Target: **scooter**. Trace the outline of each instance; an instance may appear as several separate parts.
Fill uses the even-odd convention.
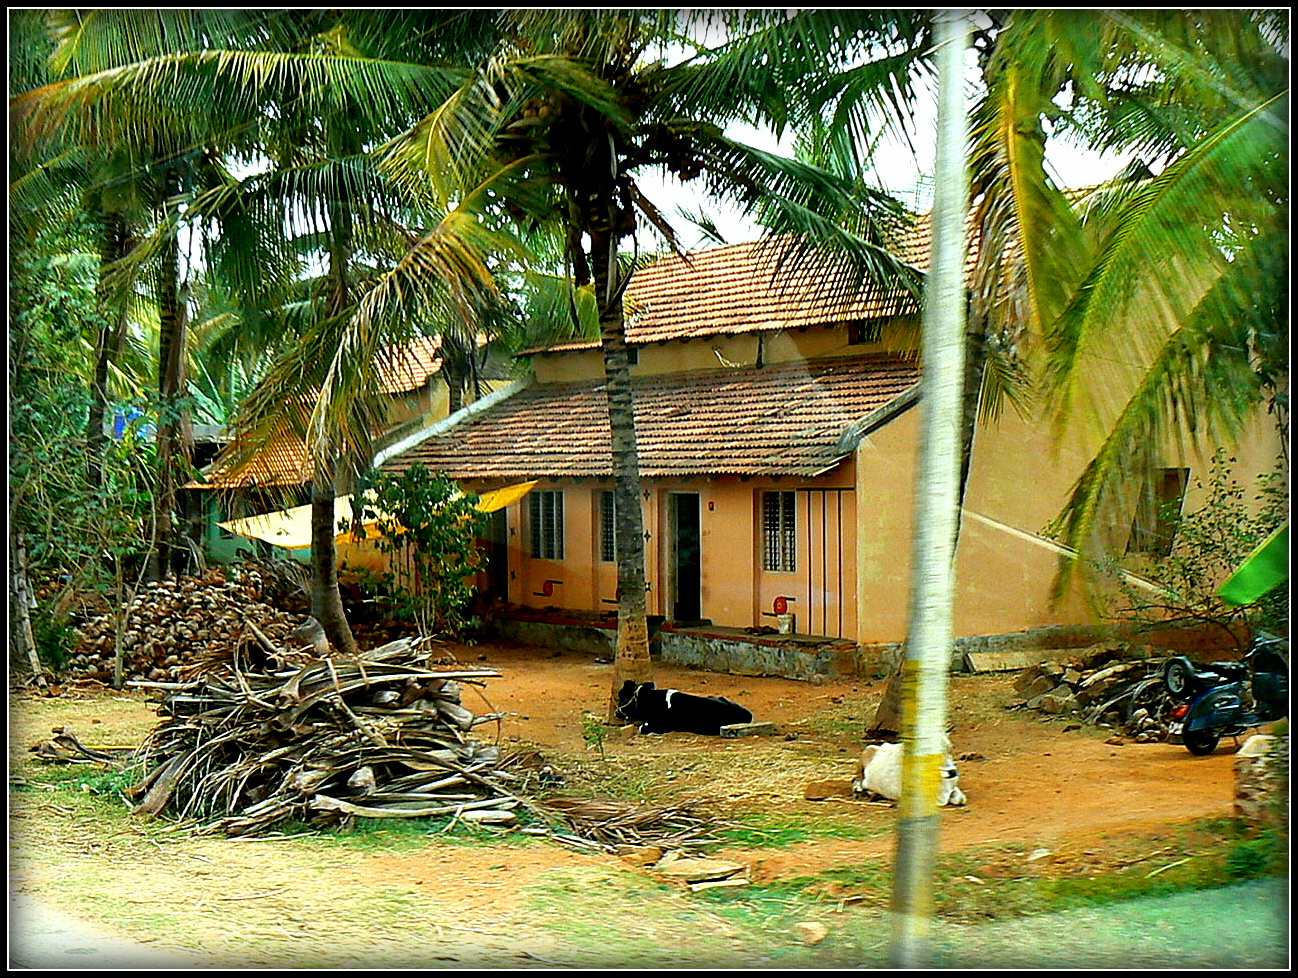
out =
[[[1183,744],[1193,754],[1202,756],[1212,754],[1223,736],[1237,737],[1248,729],[1288,716],[1288,644],[1286,639],[1258,637],[1240,662],[1214,662],[1201,668],[1184,656],[1172,657],[1163,668],[1163,681],[1170,695],[1181,702],[1171,710],[1172,724],[1169,729],[1169,742]]]

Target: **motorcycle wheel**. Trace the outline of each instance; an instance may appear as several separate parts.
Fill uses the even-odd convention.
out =
[[[1215,750],[1220,740],[1220,736],[1207,731],[1185,731],[1183,735],[1184,744],[1189,752],[1197,756],[1204,756],[1212,754]]]
[[[1192,680],[1192,674],[1189,665],[1182,658],[1173,658],[1166,663],[1163,672],[1164,683],[1168,690],[1173,696],[1180,697],[1184,696],[1190,688]]]

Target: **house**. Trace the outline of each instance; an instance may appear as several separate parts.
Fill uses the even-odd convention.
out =
[[[666,653],[702,639],[698,660],[713,664],[723,641],[833,643],[860,651],[902,642],[907,631],[913,503],[919,428],[918,306],[905,292],[844,288],[831,263],[783,266],[771,245],[751,242],[663,260],[636,272],[626,296],[644,510],[649,612]],[[377,460],[387,472],[421,463],[478,492],[537,479],[529,496],[501,511],[492,537],[490,593],[502,619],[536,617],[608,624],[614,616],[616,581],[611,460],[601,351],[595,343],[572,343],[532,352],[530,378],[399,444]],[[1050,601],[1059,548],[1043,534],[1090,455],[1080,439],[1061,441],[1011,412],[978,431],[967,486],[957,561],[956,636],[998,636],[1097,624],[1094,611],[1080,589]],[[1203,461],[1168,458],[1158,493],[1187,493],[1187,469],[1202,474]],[[1270,468],[1276,453],[1263,435],[1239,457],[1254,472]]]
[[[185,486],[187,510],[194,535],[203,537],[204,551],[210,559],[227,562],[245,554],[267,555],[270,547],[262,540],[237,534],[220,525],[237,519],[280,510],[285,501],[305,503],[313,469],[305,444],[299,436],[286,432],[258,453],[250,462],[233,467],[218,457],[201,478]],[[380,449],[449,414],[450,395],[446,384],[442,383],[440,337],[419,337],[404,344],[386,349],[380,356],[377,392],[385,398],[384,426],[377,439]],[[309,560],[309,550],[294,549],[296,559]],[[494,380],[488,386],[499,386],[502,381]]]

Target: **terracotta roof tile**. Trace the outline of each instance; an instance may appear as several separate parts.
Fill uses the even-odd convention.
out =
[[[640,344],[707,335],[717,335],[827,325],[894,316],[918,311],[916,299],[904,290],[879,288],[871,284],[850,293],[846,291],[834,261],[828,257],[782,261],[780,245],[770,239],[703,250],[685,257],[671,256],[637,270],[626,292],[627,342]],[[898,259],[925,269],[929,256],[929,225],[925,219],[906,230],[891,251]],[[599,344],[579,341],[549,348],[553,350],[588,348]]]
[[[815,475],[835,466],[844,456],[837,443],[845,427],[903,394],[918,382],[919,372],[914,360],[886,358],[820,360],[791,365],[636,378],[635,394],[640,470],[644,477],[682,477],[700,475]],[[418,461],[453,478],[610,477],[611,455],[605,386],[601,380],[582,383],[533,385],[479,415],[387,462],[384,469],[401,471]]]
[[[249,462],[233,469],[226,459],[219,457],[204,475],[202,480],[191,483],[191,487],[214,488],[239,488],[301,485],[312,480],[313,465],[302,439],[296,435],[286,433],[278,437]],[[379,376],[377,391],[387,394],[398,394],[424,387],[430,376],[441,369],[440,337],[419,337],[406,344],[384,348],[376,359]]]
[[[702,332],[717,334],[831,324],[896,315],[916,307],[913,298],[903,291],[868,287],[850,295],[836,282],[832,263],[826,259],[780,262],[779,249],[769,243],[750,243],[700,252],[688,257],[670,257],[638,271],[628,291],[628,339],[633,342],[652,342],[676,339]]]
[[[204,474],[201,482],[190,483],[190,487],[233,489],[238,488],[298,486],[310,481],[313,474],[313,465],[302,439],[294,435],[284,435],[278,438],[249,462],[232,470],[221,457]]]
[[[404,345],[385,348],[376,359],[379,375],[377,390],[382,393],[394,394],[422,388],[433,374],[440,370],[442,362],[440,354],[441,336],[418,337]]]

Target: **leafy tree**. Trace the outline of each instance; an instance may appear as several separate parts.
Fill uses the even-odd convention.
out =
[[[11,583],[11,651],[39,677],[45,665],[57,667],[68,643],[69,626],[79,595],[96,593],[115,598],[118,610],[125,607],[146,561],[147,522],[150,514],[152,449],[130,434],[112,443],[100,460],[101,472],[97,480],[90,480],[86,461],[91,449],[85,426],[92,399],[84,380],[91,351],[83,339],[85,321],[94,322],[96,309],[94,261],[76,262],[58,248],[70,242],[43,237],[15,255],[11,264],[9,385],[10,411],[9,500]],[[48,602],[48,608],[37,613],[37,603]],[[79,265],[83,274],[67,274]],[[119,649],[117,679],[121,680]]]
[[[1152,589],[1117,573],[1117,561],[1102,563],[1099,570],[1115,579],[1115,592],[1105,603],[1108,616],[1152,628],[1172,623],[1211,628],[1219,632],[1226,642],[1245,646],[1258,631],[1287,635],[1289,595],[1282,589],[1273,590],[1253,603],[1239,606],[1225,603],[1216,594],[1223,581],[1264,540],[1287,520],[1289,497],[1285,473],[1278,469],[1261,477],[1251,494],[1231,473],[1236,459],[1221,449],[1215,455],[1206,478],[1197,482],[1206,492],[1202,505],[1192,512],[1181,512],[1179,504],[1160,515],[1173,542],[1167,553],[1144,558],[1138,568],[1142,578],[1157,585]]]
[[[462,493],[453,481],[418,464],[398,474],[368,472],[359,482],[353,499],[357,517],[363,524],[373,518],[381,535],[378,548],[389,556],[393,569],[382,577],[398,600],[398,610],[417,619],[427,632],[457,634],[470,624],[469,605],[477,590],[473,575],[483,562],[476,543],[490,519],[476,508],[477,496]],[[410,573],[403,569],[408,560]]]
[[[244,21],[238,12],[167,10],[47,11],[48,26],[56,43],[49,59],[51,80],[10,100],[21,147],[37,152],[48,146],[68,147],[69,160],[79,160],[85,175],[82,203],[102,227],[100,304],[103,314],[92,384],[96,395],[88,423],[93,446],[101,446],[109,364],[122,343],[125,297],[139,289],[153,296],[158,326],[156,363],[158,475],[156,487],[151,576],[162,577],[179,569],[187,550],[178,544],[177,489],[188,472],[192,448],[186,398],[187,320],[179,236],[184,223],[183,198],[199,181],[211,178],[213,131],[203,131],[194,115],[185,115],[182,100],[155,99],[138,114],[105,112],[102,97],[122,65],[167,54],[179,46],[200,44],[215,30],[238,30]],[[226,134],[226,146],[240,138]]]

